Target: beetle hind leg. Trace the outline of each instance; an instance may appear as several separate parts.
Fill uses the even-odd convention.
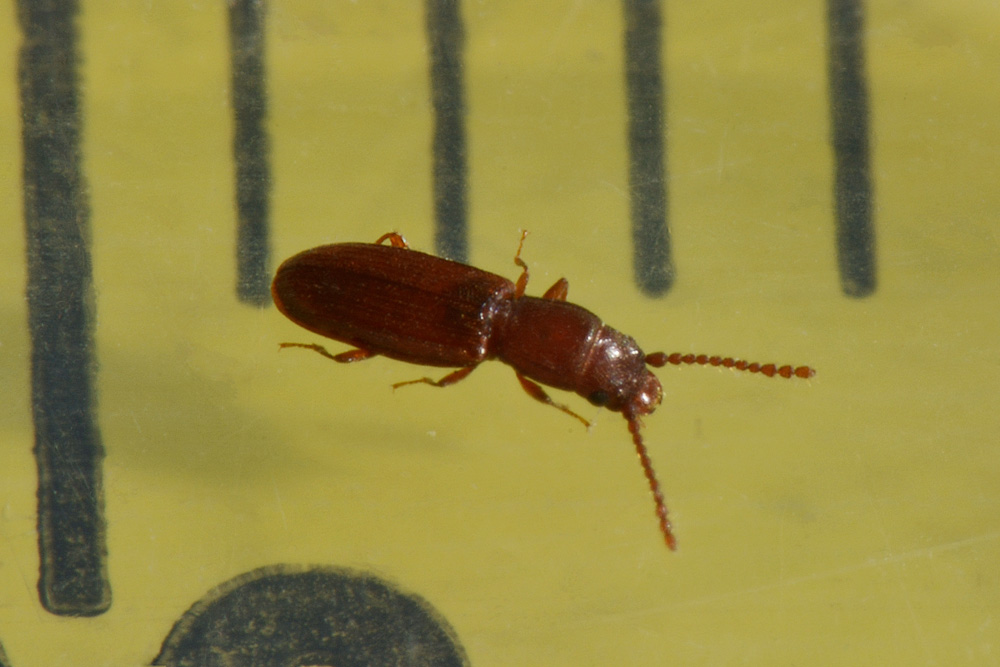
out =
[[[339,363],[350,363],[363,360],[377,355],[377,353],[365,349],[359,348],[350,350],[337,354],[332,354],[319,344],[291,343],[280,343],[279,348],[281,349],[294,347],[312,350],[325,357]]]
[[[525,377],[519,373],[515,373],[521,385],[530,396],[538,401],[556,408],[580,421],[588,430],[591,426],[590,422],[581,416],[574,412],[568,407],[552,400],[541,386]]]
[[[456,383],[468,376],[478,366],[474,365],[461,368],[451,373],[436,381],[428,377],[424,377],[419,379],[395,383],[391,386],[394,390],[403,386],[417,384],[427,384],[436,387],[442,388]]]

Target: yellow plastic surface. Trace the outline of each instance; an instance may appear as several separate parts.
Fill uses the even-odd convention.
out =
[[[989,2],[867,3],[867,65],[871,100],[879,287],[872,297],[855,301],[840,294],[835,259],[823,3],[667,2],[664,39],[670,214],[678,281],[662,301],[642,298],[631,284],[621,2],[465,2],[471,262],[511,278],[519,228],[527,228],[532,295],[566,275],[571,298],[635,337],[646,350],[693,351],[815,366],[817,378],[788,382],[703,368],[662,368],[665,402],[646,422],[645,435],[671,510],[681,550],[669,554],[657,532],[651,501],[621,417],[564,397],[597,425],[592,431],[525,396],[509,368],[490,363],[450,389],[388,387],[426,371],[381,359],[340,367],[304,350],[277,351],[281,341],[317,342],[271,308],[259,311],[234,301],[234,221],[225,3],[85,3],[81,20],[86,169],[92,212],[100,423],[107,454],[104,466],[112,608],[94,619],[59,618],[42,610],[37,595],[36,507],[25,304],[15,12],[0,12],[0,124],[0,254],[0,640],[13,667],[149,664],[178,616],[216,585],[265,564],[326,564],[368,570],[424,597],[449,621],[474,665],[923,665],[996,664],[1000,659],[1000,414],[997,397],[1000,364],[999,9]],[[373,240],[384,231],[400,230],[417,250],[433,249],[429,146],[432,124],[422,3],[270,2],[268,37],[274,260],[320,243]]]

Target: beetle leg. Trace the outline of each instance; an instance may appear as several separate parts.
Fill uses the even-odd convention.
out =
[[[550,287],[543,295],[542,298],[547,299],[565,301],[568,295],[568,281],[564,278],[560,278],[557,282]]]
[[[524,295],[529,278],[529,270],[527,265],[520,257],[523,247],[523,243],[528,233],[526,230],[522,230],[521,238],[514,259],[515,264],[522,269],[522,274],[517,278],[515,289],[515,299]],[[556,300],[565,301],[568,294],[568,281],[564,278],[563,277],[545,292],[542,298]]]
[[[398,233],[394,232],[389,232],[378,238],[374,243],[374,245],[380,245],[384,240],[389,240],[391,246],[394,247],[408,249],[409,247],[404,237]]]
[[[349,363],[366,359],[377,355],[377,353],[360,348],[351,350],[334,355],[327,351],[323,346],[316,344],[292,343],[280,343],[279,348],[299,347],[312,350],[327,358],[340,363]]]
[[[517,377],[524,390],[533,398],[541,402],[556,408],[573,417],[582,422],[589,430],[591,423],[573,411],[565,405],[557,403],[551,399],[541,386],[525,377],[520,373],[516,372]]]
[[[528,266],[520,257],[521,252],[523,247],[523,243],[528,233],[527,230],[522,230],[519,244],[514,259],[515,264],[523,270],[516,282],[515,299],[524,295],[529,278]]]
[[[393,384],[392,386],[394,390],[402,386],[417,384],[427,384],[441,388],[457,383],[469,375],[472,371],[476,369],[478,365],[474,365],[461,368],[436,381],[428,377],[424,377],[416,380],[406,381]]]

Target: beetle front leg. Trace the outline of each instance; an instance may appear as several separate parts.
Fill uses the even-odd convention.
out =
[[[528,233],[526,230],[522,230],[522,234],[514,259],[514,263],[523,270],[517,280],[515,287],[515,299],[524,295],[529,278],[529,270],[527,265],[520,257],[524,241]],[[554,284],[543,294],[542,298],[547,299],[565,301],[568,295],[568,282],[565,278],[561,278]]]
[[[556,408],[580,421],[585,427],[589,429],[591,425],[589,421],[579,415],[563,404],[557,403],[551,399],[541,386],[525,377],[520,373],[516,372],[516,375],[521,385],[528,394],[533,398],[541,402]]]
[[[350,350],[334,355],[327,351],[323,346],[316,344],[292,343],[282,343],[278,345],[280,349],[294,347],[303,348],[312,350],[327,358],[340,363],[350,363],[367,359],[378,354],[362,348]]]
[[[406,381],[393,384],[392,387],[394,390],[402,386],[417,384],[427,384],[441,388],[457,383],[469,375],[472,371],[476,369],[477,365],[464,367],[457,370],[436,381],[428,377],[424,377],[416,380]]]

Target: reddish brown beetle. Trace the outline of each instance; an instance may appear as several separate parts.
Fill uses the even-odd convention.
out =
[[[277,269],[271,294],[279,310],[297,324],[317,334],[352,345],[354,349],[334,355],[318,344],[283,343],[280,347],[305,347],[337,362],[348,363],[379,355],[420,365],[459,368],[438,380],[427,378],[394,384],[393,388],[421,382],[442,388],[464,379],[483,361],[497,359],[513,367],[520,383],[529,395],[570,415],[589,427],[589,422],[564,405],[554,402],[538,383],[577,393],[593,404],[623,413],[655,502],[660,529],[670,550],[677,549],[663,497],[640,433],[641,417],[654,411],[663,397],[660,382],[645,366],[695,364],[719,366],[771,376],[808,378],[814,375],[812,368],[760,364],[706,355],[656,353],[645,355],[634,339],[604,324],[595,314],[566,300],[569,282],[561,278],[539,298],[524,295],[530,273],[520,255],[526,232],[522,234],[514,261],[522,271],[515,284],[504,277],[409,249],[402,235],[387,232],[374,243],[344,243],[317,247],[292,256]]]

